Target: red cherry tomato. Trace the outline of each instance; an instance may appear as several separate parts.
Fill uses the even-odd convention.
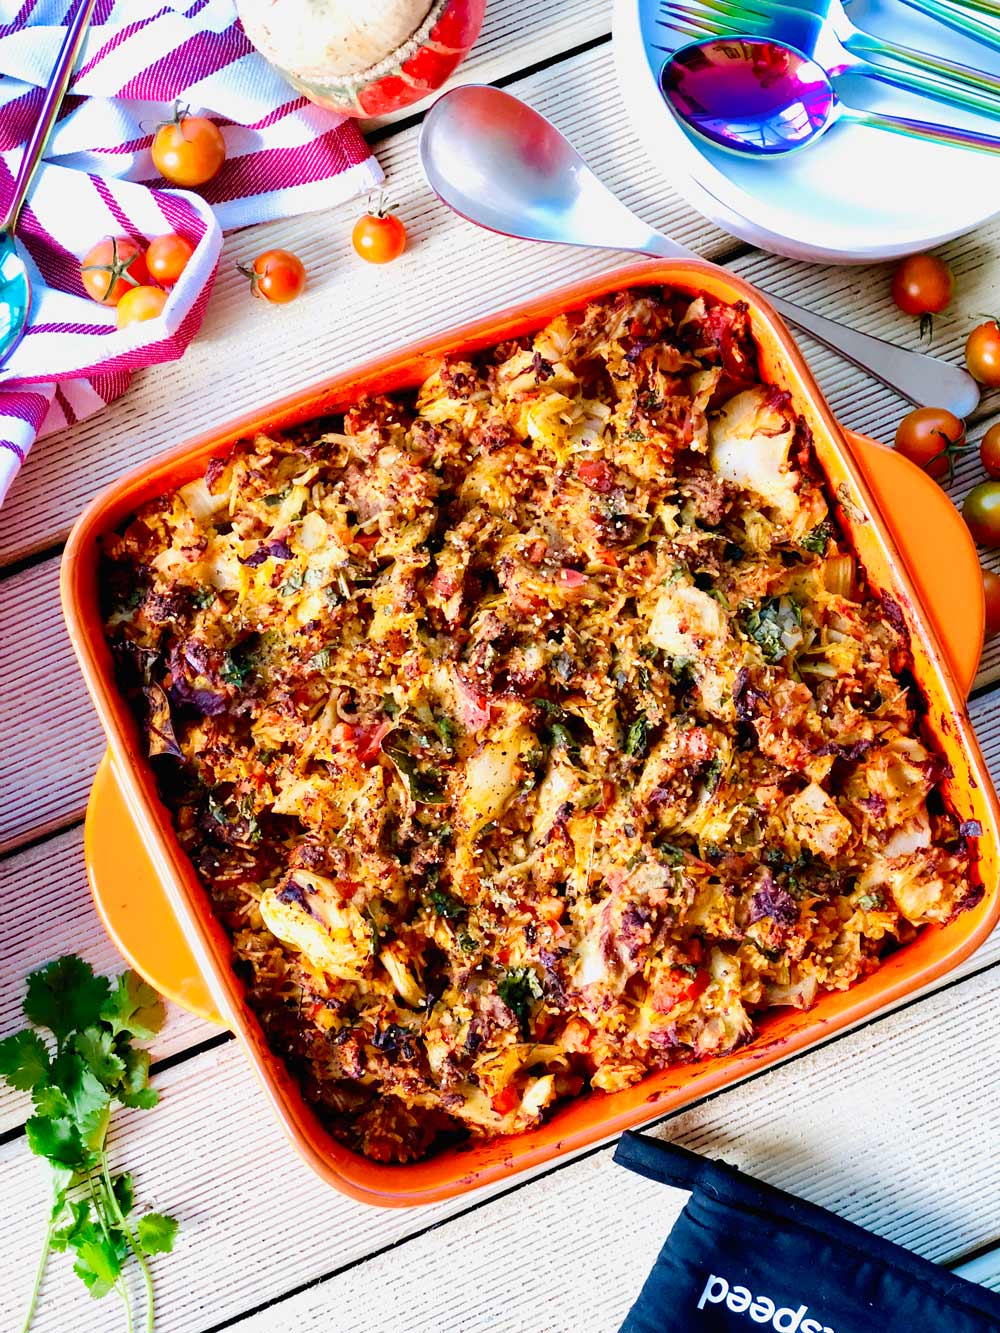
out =
[[[356,253],[367,262],[382,264],[396,259],[406,247],[406,230],[404,224],[394,214],[382,211],[380,204],[376,211],[368,213],[358,220],[353,230],[352,241]]]
[[[206,183],[217,174],[226,157],[225,143],[221,131],[212,121],[204,117],[178,115],[176,119],[161,125],[154,135],[151,151],[154,164],[164,178],[185,188],[197,187]]]
[[[895,449],[937,479],[950,478],[953,472],[953,457],[966,447],[965,427],[962,420],[946,409],[925,407],[913,410],[902,419],[897,429],[894,445]]]
[[[289,251],[277,249],[262,253],[255,259],[250,267],[240,265],[240,271],[250,278],[252,295],[276,304],[288,303],[297,298],[304,289],[306,281],[306,271],[300,259]]]
[[[118,328],[123,329],[134,323],[143,322],[157,317],[162,312],[169,295],[160,288],[148,285],[134,288],[125,294],[118,303],[116,315]]]
[[[81,263],[81,278],[88,297],[99,303],[115,307],[127,292],[148,282],[149,276],[145,254],[142,247],[131,237],[104,238],[88,252]]]
[[[508,1085],[491,1098],[491,1105],[496,1114],[502,1117],[507,1115],[515,1109],[520,1104],[520,1094],[514,1085]]]
[[[975,327],[968,337],[965,350],[966,363],[969,371],[977,381],[990,388],[1000,387],[1000,327],[996,319],[991,319]]]
[[[951,301],[954,290],[954,277],[950,268],[944,261],[933,255],[921,254],[908,256],[899,264],[894,272],[891,285],[892,299],[903,313],[924,317],[943,311]]]
[[[1000,575],[992,571],[983,569],[983,580],[986,609],[984,638],[988,640],[1000,633]]]
[[[146,262],[150,276],[161,285],[170,286],[178,281],[194,251],[194,246],[180,235],[169,234],[154,239],[150,244],[146,253]]]
[[[706,969],[698,967],[693,977],[680,970],[673,971],[657,983],[654,991],[650,998],[651,1005],[658,1013],[669,1013],[680,1001],[693,1001],[705,991],[712,980]]]
[[[963,516],[976,542],[986,547],[1000,547],[1000,481],[990,481],[979,484],[967,495],[962,508]]]
[[[979,450],[981,462],[988,475],[994,479],[1000,479],[1000,422],[987,430],[980,443]]]
[[[608,463],[602,459],[584,460],[577,464],[577,474],[581,481],[591,489],[604,494],[609,493],[614,487],[614,472]]]

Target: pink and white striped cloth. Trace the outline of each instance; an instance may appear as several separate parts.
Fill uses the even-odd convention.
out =
[[[96,412],[127,389],[133,370],[180,356],[200,325],[219,258],[222,230],[332,206],[378,185],[383,174],[353,122],[318,108],[299,95],[255,52],[239,24],[232,0],[98,0],[88,38],[19,227],[33,285],[33,307],[28,332],[0,374],[0,502],[34,440]],[[0,0],[0,202],[8,192],[76,0]],[[149,238],[175,230],[197,245],[160,318],[118,331],[114,312],[86,299],[79,275],[79,259],[101,238],[111,234]],[[221,125],[228,156],[218,175],[197,194],[171,189],[157,174],[150,155],[153,129],[178,100],[194,114],[209,114]]]

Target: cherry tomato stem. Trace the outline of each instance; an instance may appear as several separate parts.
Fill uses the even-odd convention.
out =
[[[148,282],[149,275],[144,251],[141,245],[131,237],[105,237],[91,249],[81,262],[81,280],[89,298],[101,304],[115,306],[127,292]]]
[[[359,257],[369,262],[379,264],[387,263],[399,257],[406,245],[406,229],[400,219],[392,213],[387,211],[381,195],[377,201],[375,211],[363,215],[355,225],[352,234],[352,244]]]
[[[250,280],[251,290],[254,296],[274,304],[283,304],[295,300],[304,289],[306,282],[306,270],[300,259],[291,252],[277,249],[262,253],[249,265],[237,265],[238,269]]]
[[[206,117],[184,115],[177,106],[174,119],[159,126],[154,136],[151,151],[154,164],[163,177],[175,184],[188,188],[204,185],[217,174],[226,158],[225,141],[217,125]]]
[[[891,288],[892,299],[900,310],[907,314],[921,316],[921,336],[932,331],[932,315],[943,311],[950,303],[954,290],[954,276],[949,266],[937,256],[926,254],[910,255],[902,260],[893,273]]]

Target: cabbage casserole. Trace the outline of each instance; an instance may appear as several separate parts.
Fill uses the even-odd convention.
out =
[[[232,939],[234,965],[270,1041],[336,1138],[379,1162],[407,1162],[467,1137],[521,1133],[583,1090],[617,1091],[664,1067],[728,1052],[753,1037],[755,1015],[771,1006],[811,1006],[819,990],[849,988],[924,923],[944,922],[976,900],[964,834],[937,789],[947,766],[925,743],[902,618],[866,581],[831,512],[807,428],[784,392],[761,382],[746,308],[660,289],[620,292],[472,360],[447,359],[416,392],[360,401],[342,416],[242,442],[197,480],[145,506],[104,546],[105,621],[120,681],[138,715],[178,834]]]

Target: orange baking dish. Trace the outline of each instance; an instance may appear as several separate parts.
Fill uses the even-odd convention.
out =
[[[694,261],[656,261],[593,277],[392,355],[206,433],[126,476],[93,501],[72,532],[62,566],[62,599],[72,642],[108,739],[109,753],[98,775],[87,821],[86,849],[91,882],[102,918],[130,961],[168,994],[205,1016],[216,1016],[236,1033],[288,1136],[322,1178],[358,1199],[389,1207],[440,1200],[551,1161],[702,1098],[872,1015],[955,967],[985,939],[1000,916],[998,803],[964,706],[983,643],[983,593],[976,552],[961,518],[936,484],[899,455],[839,428],[786,328],[753,288],[724,270]],[[452,1148],[415,1165],[380,1165],[351,1152],[329,1135],[278,1057],[270,1051],[231,964],[231,946],[188,859],[178,847],[168,811],[160,801],[139,730],[118,690],[102,629],[98,592],[99,539],[145,501],[183,484],[204,471],[207,460],[243,437],[342,410],[362,394],[398,391],[418,386],[444,352],[468,354],[541,327],[553,316],[616,289],[657,283],[749,304],[765,380],[786,389],[812,429],[817,456],[870,582],[892,601],[911,635],[917,680],[927,701],[926,730],[951,764],[945,793],[960,820],[978,822],[976,873],[984,888],[980,903],[945,926],[926,928],[850,991],[823,994],[809,1012],[782,1008],[762,1014],[755,1040],[732,1054],[662,1071],[617,1094],[589,1093],[561,1106],[547,1123],[524,1135]]]

